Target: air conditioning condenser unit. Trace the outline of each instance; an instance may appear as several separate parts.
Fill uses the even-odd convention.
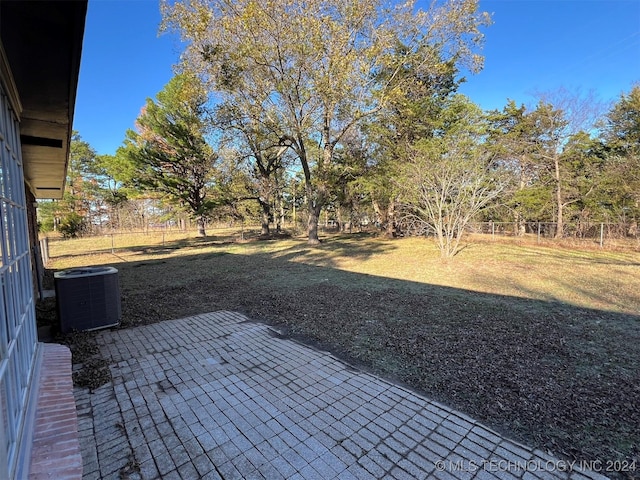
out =
[[[54,276],[58,315],[62,333],[68,333],[74,330],[80,331],[100,329],[119,325],[121,318],[121,301],[118,274],[118,270],[112,267],[84,267],[56,272]]]

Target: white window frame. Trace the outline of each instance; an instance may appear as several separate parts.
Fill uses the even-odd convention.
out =
[[[18,117],[0,81],[0,369],[0,478],[11,478],[17,466],[19,445],[23,431],[28,394],[37,352],[37,335],[28,230],[28,223]]]

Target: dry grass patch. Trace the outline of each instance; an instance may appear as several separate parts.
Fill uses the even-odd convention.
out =
[[[108,264],[120,269],[125,327],[223,309],[240,311],[255,319],[280,325],[292,335],[315,342],[371,370],[404,383],[454,407],[524,442],[576,460],[640,460],[640,317],[640,256],[634,252],[584,251],[491,242],[471,244],[452,261],[442,262],[433,244],[423,239],[388,240],[362,235],[328,237],[319,247],[310,247],[300,239],[232,243],[230,238],[188,239],[161,246],[119,250],[116,257],[107,253],[87,255],[69,250],[52,264],[55,269],[83,265]]]

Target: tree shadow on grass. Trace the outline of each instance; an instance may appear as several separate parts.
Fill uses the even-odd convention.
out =
[[[343,271],[334,267],[331,252],[362,258],[394,248],[392,243],[368,244],[337,240],[316,248],[297,244],[271,253],[235,254],[213,251],[164,258],[160,261],[125,262],[112,265],[119,269],[123,300],[123,328],[219,310],[239,311],[253,319],[280,326],[289,335],[312,342],[362,367],[405,384],[433,398],[461,410],[500,431],[523,442],[576,460],[631,460],[639,455],[640,437],[640,316],[577,307],[564,303],[484,293]],[[297,257],[310,254],[314,264],[296,262]]]

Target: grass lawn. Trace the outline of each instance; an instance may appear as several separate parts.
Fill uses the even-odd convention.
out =
[[[637,460],[640,466],[640,253],[593,251],[479,240],[466,248],[453,260],[444,263],[432,243],[424,239],[388,240],[365,235],[330,236],[318,247],[310,247],[301,239],[234,242],[237,235],[217,234],[206,239],[175,238],[145,246],[144,239],[112,252],[108,245],[100,252],[84,253],[83,240],[51,242],[52,269],[105,264],[119,268],[123,303],[123,328],[223,309],[239,311],[254,319],[280,326],[288,334],[332,351],[355,364],[402,383],[462,411],[509,436],[557,455],[580,460]]]

